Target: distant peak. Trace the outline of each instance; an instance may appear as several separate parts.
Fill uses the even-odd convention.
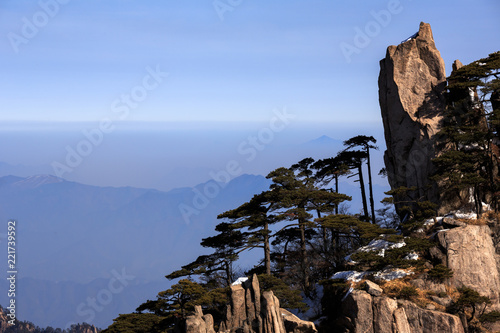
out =
[[[322,136],[307,142],[306,144],[330,144],[337,143],[340,141],[335,139],[334,139],[326,135],[322,135]]]
[[[335,140],[330,137],[326,135],[322,135],[322,136],[316,139],[317,141],[330,140]]]

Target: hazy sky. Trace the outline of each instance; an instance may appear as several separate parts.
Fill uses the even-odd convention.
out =
[[[303,121],[337,122],[354,121],[380,122],[377,90],[378,62],[385,54],[387,45],[397,44],[417,31],[420,21],[429,22],[432,26],[436,43],[445,61],[448,74],[453,60],[458,58],[465,64],[498,50],[500,43],[500,3],[496,0],[464,1],[402,1],[262,0],[144,1],[134,0],[5,0],[0,3],[0,53],[2,73],[0,80],[1,120],[40,121],[98,121],[105,119],[135,121],[267,121],[272,115],[272,110],[286,106]],[[360,37],[359,30],[368,35]]]

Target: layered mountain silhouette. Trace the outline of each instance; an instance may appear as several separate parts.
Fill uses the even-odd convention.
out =
[[[50,175],[39,175],[28,177],[6,176],[0,178],[0,220],[5,221],[12,219],[17,221],[17,244],[18,290],[17,294],[19,319],[32,321],[41,326],[65,327],[68,323],[89,322],[99,327],[107,327],[119,313],[128,313],[134,311],[136,305],[146,300],[155,298],[157,291],[168,289],[169,283],[163,276],[193,260],[200,254],[211,252],[199,246],[201,239],[215,234],[214,228],[217,223],[217,215],[227,210],[232,209],[247,201],[255,194],[268,189],[270,181],[262,176],[244,174],[233,179],[224,179],[227,183],[211,180],[191,188],[179,188],[166,192],[150,189],[127,187],[105,187],[91,186],[69,181]],[[124,274],[129,277],[123,289],[113,285],[121,291],[110,294],[109,283],[117,274]],[[341,191],[353,196],[353,203],[358,202],[359,188],[354,184],[340,183]],[[98,304],[98,312],[88,305],[89,299],[112,295],[112,301],[102,300],[105,304]],[[0,230],[1,245],[6,252],[6,230]],[[387,188],[375,186],[379,198]],[[0,304],[7,304],[7,295],[0,294]],[[0,281],[0,287],[5,290],[7,281]],[[352,204],[351,211],[358,212],[360,208]]]

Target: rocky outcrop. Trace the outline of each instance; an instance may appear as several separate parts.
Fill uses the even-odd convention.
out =
[[[185,323],[185,328],[187,333],[215,333],[213,326],[213,318],[211,314],[203,315],[201,306],[196,306],[194,314],[187,317]]]
[[[439,222],[427,229],[427,236],[435,239],[437,244],[430,252],[432,260],[424,263],[424,267],[431,268],[438,263],[445,265],[452,269],[453,275],[443,281],[430,277],[427,270],[416,272],[411,280],[405,279],[392,286],[382,288],[376,283],[367,280],[351,284],[351,288],[347,295],[337,299],[341,304],[341,317],[334,311],[325,314],[329,316],[327,324],[334,322],[334,327],[340,332],[366,332],[370,333],[387,332],[406,332],[411,333],[434,332],[466,332],[471,327],[464,314],[456,315],[444,312],[455,309],[454,303],[458,297],[455,289],[465,286],[477,291],[480,295],[490,297],[491,303],[484,311],[500,311],[500,268],[497,264],[500,260],[500,256],[495,250],[492,231],[488,225],[481,225],[485,220],[456,221],[453,217],[439,218]],[[384,291],[399,285],[398,289],[408,283],[418,291],[418,295],[408,300],[389,298]],[[500,322],[495,323],[482,323],[481,329],[494,332],[500,327]],[[487,220],[494,226],[493,220]]]
[[[262,310],[261,314],[262,318],[262,332],[265,332],[286,333],[283,317],[280,310],[279,301],[272,291],[267,291],[262,294]]]
[[[365,291],[359,290],[354,290],[347,296],[342,305],[343,314],[347,317],[343,322],[350,323],[345,326],[348,332],[387,333],[429,333],[433,332],[448,333],[463,333],[464,330],[459,317],[438,311],[428,310],[420,308],[410,301],[396,300],[383,296],[373,297]]]
[[[459,317],[449,314],[437,311],[428,310],[422,309],[410,301],[399,301],[398,303],[401,309],[404,309],[404,314],[408,323],[409,332],[420,332],[424,333],[439,332],[449,332],[458,333],[465,332]],[[404,323],[404,317],[402,319]]]
[[[280,309],[284,322],[286,332],[301,333],[313,333],[317,332],[314,323],[307,321],[302,320],[287,310],[285,309]]]
[[[239,284],[233,284],[230,288],[230,300],[226,308],[226,317],[224,321],[220,323],[218,333],[225,333],[241,332],[245,333],[317,333],[314,323],[302,320],[285,309],[281,309],[279,301],[272,291],[266,291],[261,294],[259,283],[256,275],[253,276]],[[200,306],[195,308],[195,313],[187,318],[184,325],[186,333],[214,333],[214,325],[212,315],[204,315]]]
[[[364,288],[367,293],[373,296],[380,296],[383,292],[382,288],[380,288],[377,284],[367,280],[364,284]]]
[[[463,227],[459,227],[443,231],[438,233],[438,239],[441,246],[446,257],[446,265],[455,272],[450,280],[451,284],[457,287],[465,286],[473,289],[485,296],[489,297],[494,305],[500,304],[500,276],[497,264],[498,258],[492,238],[490,228],[485,225],[468,225]]]
[[[373,313],[372,298],[367,292],[360,290],[354,290],[348,295],[344,301],[343,308],[343,312],[345,316],[351,319],[352,327],[348,327],[351,329],[354,329],[354,332],[360,332],[373,333]]]
[[[435,45],[430,25],[422,22],[416,36],[396,46],[389,46],[385,58],[380,61],[379,90],[379,99],[385,132],[385,137],[387,149],[384,156],[389,183],[393,189],[403,186],[408,187],[417,187],[417,192],[408,193],[412,199],[422,198],[438,203],[439,197],[436,184],[430,182],[428,178],[433,170],[431,159],[436,156],[436,135],[439,130],[446,104],[443,93],[446,86],[446,78],[444,62]]]

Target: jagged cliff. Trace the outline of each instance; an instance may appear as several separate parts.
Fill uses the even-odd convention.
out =
[[[438,153],[436,149],[436,135],[439,130],[446,104],[444,93],[446,82],[445,66],[440,54],[435,45],[430,25],[422,22],[416,36],[396,46],[388,46],[385,58],[380,61],[379,90],[379,99],[384,128],[387,149],[384,156],[389,183],[393,189],[401,187],[417,187],[418,191],[407,193],[412,200],[429,200],[435,203],[439,203],[438,186],[429,180],[429,175],[434,171],[431,161]],[[396,208],[399,208],[398,201],[409,201],[404,197],[395,197]]]
[[[351,282],[353,289],[340,303],[341,315],[335,319],[341,332],[397,333],[402,332],[413,333],[436,332],[444,333],[473,332],[477,331],[478,323],[477,319],[469,320],[461,313],[451,314],[447,312],[456,312],[455,308],[459,295],[459,288],[468,287],[489,298],[492,302],[484,308],[483,312],[498,311],[500,307],[500,268],[497,264],[500,257],[495,251],[492,232],[489,225],[494,226],[498,224],[497,218],[482,222],[484,225],[474,225],[478,220],[471,219],[466,222],[462,219],[446,217],[433,225],[429,225],[422,230],[429,238],[435,240],[437,244],[429,251],[431,256],[422,269],[412,271],[404,277],[390,281],[376,278],[376,274],[365,274],[366,281]],[[429,268],[441,263],[453,271],[452,277],[439,281],[429,275]],[[396,287],[414,288],[415,294],[411,301],[391,292]],[[497,332],[500,328],[500,323],[480,323],[485,332]],[[380,286],[369,280],[377,280]],[[476,330],[471,330],[472,323]]]
[[[446,112],[445,88],[447,84],[444,63],[435,45],[430,25],[421,22],[417,35],[396,46],[389,46],[385,58],[380,61],[379,98],[387,147],[384,158],[389,182],[392,189],[417,187],[417,191],[394,195],[397,210],[413,201],[430,200],[438,205],[438,214],[447,216],[428,220],[414,237],[431,240],[436,244],[425,254],[424,266],[409,268],[402,276],[390,281],[377,278],[376,272],[355,272],[359,278],[349,278],[350,290],[339,303],[336,313],[329,313],[329,325],[339,332],[361,332],[374,333],[399,332],[412,333],[435,332],[500,332],[500,322],[478,321],[477,312],[468,292],[476,293],[481,314],[500,310],[500,232],[499,215],[492,211],[479,219],[473,214],[448,214],[460,204],[443,197],[438,184],[428,179],[434,172],[432,160],[446,148],[438,145],[438,134]],[[436,267],[451,271],[450,276],[438,280],[429,272]],[[491,94],[491,102],[495,110],[499,98],[498,90]],[[454,61],[453,70],[459,69],[463,65],[458,61]],[[477,99],[477,92],[471,89],[471,99]],[[468,308],[462,307],[469,300]]]

